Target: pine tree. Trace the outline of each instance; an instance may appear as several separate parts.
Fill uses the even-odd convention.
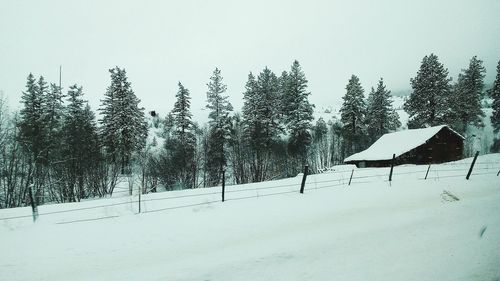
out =
[[[257,112],[259,115],[262,126],[262,137],[260,141],[264,148],[270,149],[278,137],[278,136],[283,130],[280,120],[279,102],[278,80],[275,74],[271,70],[266,67],[259,75],[257,78]]]
[[[100,165],[101,159],[100,149],[97,126],[95,120],[95,116],[90,107],[82,98],[83,94],[83,89],[75,84],[70,87],[67,94],[67,99],[68,103],[66,117],[64,121],[62,132],[62,138],[64,146],[62,153],[63,158],[66,162],[65,166],[66,183],[64,186],[62,197],[63,201],[73,201],[82,199],[92,195],[101,195],[96,188],[96,180],[93,176]],[[86,184],[91,186],[85,187]]]
[[[180,82],[178,83],[179,89],[176,95],[177,100],[172,111],[172,115],[175,126],[175,130],[173,134],[173,138],[166,143],[167,147],[171,152],[170,162],[175,166],[173,173],[176,174],[181,184],[182,188],[190,188],[194,187],[195,179],[195,172],[196,168],[195,163],[195,154],[196,140],[194,124],[192,121],[192,115],[190,111],[190,100],[189,91]]]
[[[496,78],[494,82],[493,87],[489,90],[489,94],[493,101],[492,104],[492,114],[490,118],[493,129],[496,135],[500,132],[500,60],[497,65],[497,71]],[[500,138],[495,138],[494,143],[491,148],[492,152],[500,152]]]
[[[482,120],[485,115],[481,108],[481,101],[483,94],[485,70],[481,60],[478,60],[475,55],[470,61],[468,69],[463,69],[458,78],[457,82],[453,88],[453,93],[450,99],[450,105],[452,109],[450,113],[454,129],[461,133],[465,133],[467,129],[467,126],[472,125],[478,127],[483,127],[484,125]]]
[[[169,112],[163,121],[163,130],[161,134],[162,137],[166,139],[171,137],[175,125],[174,123],[174,119],[172,113],[173,112]]]
[[[129,166],[131,159],[133,153],[142,149],[145,145],[148,127],[145,120],[144,109],[139,107],[140,100],[135,95],[131,88],[131,84],[127,79],[125,70],[116,67],[108,71],[111,73],[111,84],[107,90],[100,109],[102,113],[101,126],[101,133],[107,153],[113,163],[120,164],[122,173],[125,173],[125,168]]]
[[[82,88],[75,85],[70,86],[67,94],[69,103],[66,110],[67,110],[66,116],[63,127],[63,138],[64,148],[62,153],[64,158],[68,159],[67,165],[65,165],[67,173],[66,182],[61,194],[62,202],[69,201],[74,201],[76,197],[75,191],[79,176],[81,177],[81,167],[79,163],[82,156],[81,150],[83,145],[81,131],[81,118],[84,101],[80,98],[83,95]]]
[[[222,80],[221,71],[217,68],[213,72],[213,74],[210,78],[210,82],[206,85],[208,86],[207,97],[207,108],[211,110],[209,114],[210,119],[209,124],[212,126],[220,126],[221,120],[228,117],[227,116],[233,109],[232,105],[228,100],[228,96],[223,94],[227,91],[227,85],[223,84]]]
[[[371,144],[383,135],[391,131],[395,131],[401,125],[398,115],[392,106],[392,100],[390,92],[383,83],[382,77],[377,85],[377,89],[372,88],[368,98],[366,114],[366,122],[368,137]]]
[[[438,125],[448,120],[450,104],[449,105],[451,87],[450,84],[451,78],[448,78],[448,71],[439,61],[436,55],[432,54],[423,58],[421,65],[416,77],[411,79],[411,84],[413,91],[410,95],[409,99],[405,102],[404,107],[405,111],[409,114],[408,128],[419,128]]]
[[[27,91],[22,94],[22,102],[24,106],[20,113],[20,135],[21,141],[26,150],[30,152],[33,161],[39,163],[46,162],[43,156],[45,156],[47,143],[47,127],[45,122],[46,116],[45,111],[48,92],[48,87],[42,75],[37,82],[31,72],[28,77],[27,86],[26,84]]]
[[[42,109],[42,118],[45,129],[45,149],[43,155],[44,159],[49,162],[56,161],[60,155],[60,147],[58,143],[62,136],[62,123],[64,116],[64,109],[63,101],[64,95],[63,95],[60,87],[53,83],[51,83],[48,92],[43,96]]]
[[[20,119],[18,125],[20,129],[19,139],[25,152],[28,156],[28,167],[26,185],[29,195],[31,204],[35,215],[37,212],[35,207],[44,202],[43,190],[45,178],[47,174],[46,172],[47,158],[46,160],[48,146],[47,137],[47,127],[44,121],[44,112],[46,97],[48,93],[48,87],[42,75],[37,82],[31,72],[27,79],[26,90],[22,95],[22,102],[24,106],[20,113]]]
[[[345,142],[344,149],[346,155],[350,155],[363,149],[364,145],[364,140],[365,126],[364,126],[366,110],[366,105],[364,99],[364,91],[357,76],[352,75],[346,87],[347,92],[343,98],[344,102],[340,110],[341,114],[342,130],[342,134]]]
[[[312,138],[311,134],[313,115],[313,105],[309,104],[308,97],[311,93],[307,91],[307,80],[304,73],[301,68],[299,62],[295,60],[288,75],[283,74],[281,78],[282,82],[282,88],[284,85],[284,95],[283,99],[284,103],[283,107],[285,123],[289,134],[289,152],[294,155],[299,157],[301,166],[305,164],[307,157],[307,147],[311,144]]]
[[[244,140],[248,143],[248,147],[251,152],[251,159],[249,159],[250,167],[250,172],[252,181],[255,182],[261,181],[263,177],[263,149],[261,145],[262,133],[262,128],[263,126],[261,121],[259,112],[260,108],[260,103],[258,93],[257,81],[254,75],[250,72],[245,86],[246,90],[244,93],[244,104],[242,110],[242,121]]]
[[[231,160],[234,178],[237,184],[243,184],[248,182],[247,165],[249,152],[247,138],[245,137],[244,126],[240,113],[236,113],[232,119],[233,123],[231,127],[230,150]]]
[[[30,73],[27,78],[26,89],[27,90],[22,93],[21,100],[24,106],[20,112],[20,121],[19,125],[20,129],[20,140],[25,149],[31,152],[34,160],[38,154],[40,147],[39,143],[40,139],[40,131],[42,128],[41,117],[42,119],[42,98],[39,94],[38,86],[33,75]]]
[[[492,115],[490,118],[495,133],[496,133],[500,132],[500,60],[497,65],[497,73],[496,78],[492,87],[489,92],[490,97],[493,99],[492,107],[493,111]]]
[[[227,86],[222,83],[223,78],[222,78],[220,70],[216,67],[208,84],[207,101],[207,108],[211,110],[209,114],[209,127],[207,165],[205,168],[209,173],[208,185],[217,185],[220,181],[221,170],[226,166],[226,150],[227,143],[230,137],[230,120],[229,113],[234,109],[228,100],[228,96],[223,94],[227,91]]]
[[[280,112],[279,103],[278,80],[275,74],[266,67],[259,75],[257,79],[251,73],[249,74],[244,95],[243,120],[246,135],[249,140],[249,145],[253,154],[251,164],[252,181],[257,182],[265,179],[267,171],[265,164],[271,154],[273,146],[278,142],[279,134],[283,132],[280,120]]]
[[[84,143],[82,147],[82,151],[88,151],[84,155],[82,159],[82,165],[84,169],[88,173],[98,171],[98,165],[102,162],[103,158],[101,151],[102,146],[100,140],[99,136],[99,132],[96,120],[95,113],[91,109],[90,105],[86,102],[84,107],[82,116],[81,120],[81,128],[82,142]],[[91,182],[95,182],[96,179],[91,178],[90,176]],[[94,186],[98,186],[95,183]]]
[[[178,85],[179,89],[176,95],[177,100],[174,105],[172,112],[173,117],[176,128],[175,134],[179,139],[183,143],[187,146],[192,147],[194,146],[194,140],[195,140],[193,127],[194,125],[192,121],[192,115],[190,111],[190,99],[189,90],[187,89],[179,82]]]
[[[257,94],[257,82],[255,76],[250,72],[248,76],[248,80],[245,87],[247,89],[244,93],[244,103],[242,111],[242,115],[244,127],[245,134],[250,143],[253,147],[258,148],[257,140],[260,135],[261,126],[259,118],[258,110],[259,106],[259,102]]]
[[[287,94],[289,91],[289,77],[287,72],[283,71],[281,75],[278,79],[278,95],[280,102],[277,106],[279,106],[279,111],[282,118],[282,122],[286,124],[286,117],[285,115],[287,111],[287,107],[292,101],[288,99],[292,96]]]
[[[257,79],[250,72],[244,95],[243,117],[245,125],[246,131],[250,139],[251,145],[256,149],[269,149],[278,136],[283,130],[279,118],[280,113],[278,104],[279,100],[277,82],[277,77],[266,67],[259,75]]]

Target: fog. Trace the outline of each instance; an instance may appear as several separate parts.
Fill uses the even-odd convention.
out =
[[[62,84],[65,89],[75,83],[83,86],[86,97],[96,110],[110,80],[108,70],[116,65],[126,69],[133,88],[146,110],[155,110],[163,114],[171,110],[179,80],[190,90],[195,118],[200,118],[199,108],[204,107],[208,80],[215,66],[221,68],[231,101],[238,110],[241,106],[245,82],[250,71],[258,74],[266,65],[278,75],[284,70],[288,70],[295,59],[299,61],[309,81],[312,104],[338,106],[350,76],[355,73],[360,79],[366,92],[381,76],[393,92],[409,89],[409,79],[415,76],[423,56],[432,53],[437,54],[454,79],[474,54],[483,60],[487,71],[486,83],[493,81],[497,62],[500,58],[500,0],[471,1],[434,0],[414,1],[233,1],[229,0],[209,1],[96,1],[2,1],[0,13],[0,87],[13,109],[20,107],[19,102],[28,74],[43,75],[50,82],[59,82],[59,66],[62,65]]]

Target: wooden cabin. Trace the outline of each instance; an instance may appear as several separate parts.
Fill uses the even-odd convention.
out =
[[[450,128],[449,126],[443,125],[420,129],[414,129],[385,134],[381,137],[367,149],[361,152],[351,155],[344,160],[344,164],[355,164],[358,168],[369,167],[385,167],[390,166],[394,153],[395,157],[395,165],[408,164],[429,164],[440,163],[459,160],[463,158],[464,141],[464,137]]]

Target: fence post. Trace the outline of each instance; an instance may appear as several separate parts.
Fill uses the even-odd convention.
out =
[[[222,202],[226,201],[225,200],[225,168],[223,168],[222,171]]]
[[[392,180],[393,170],[395,159],[395,155],[394,153],[392,158],[391,165],[391,166],[389,178],[389,182],[393,181]]]
[[[352,169],[352,170],[349,181],[348,186],[350,186],[352,179],[354,171],[354,169]]]
[[[139,203],[138,208],[140,214],[141,212],[141,198],[142,188],[139,184],[138,186],[139,190],[138,205]]]
[[[38,209],[34,200],[33,194],[32,190],[33,184],[29,184],[29,188],[28,193],[29,191],[30,204],[32,208],[33,223],[34,221],[35,223],[38,217]]]
[[[469,180],[471,174],[477,158],[479,154],[479,151],[476,151],[476,153],[471,164],[470,168],[466,177],[466,180]]]
[[[431,164],[429,164],[426,174],[424,180],[426,180],[431,166]]]
[[[307,163],[304,167],[304,172],[301,185],[300,192],[301,193],[303,194],[304,193],[304,189],[307,176],[308,172],[308,167]]]

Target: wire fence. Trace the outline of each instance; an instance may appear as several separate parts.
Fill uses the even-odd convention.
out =
[[[153,213],[177,209],[190,208],[213,204],[222,203],[217,197],[223,195],[221,190],[191,194],[173,195],[151,198],[142,198],[137,194],[127,197],[119,197],[118,199],[126,198],[126,201],[95,206],[81,207],[71,209],[39,212],[39,216],[50,216],[60,214],[121,206],[132,207],[126,214]],[[397,167],[392,175],[393,181],[397,180],[399,176],[409,176],[416,175],[415,180],[437,180],[451,178],[465,177],[467,172],[472,172],[469,176],[498,176],[500,172],[500,162],[490,162],[475,163],[476,167],[471,171],[471,163],[451,163],[441,164],[434,167],[430,165],[424,169],[417,169],[413,166],[407,167],[403,166]],[[378,179],[385,182],[390,181],[388,168],[368,168],[356,169],[344,170],[340,171],[330,170],[322,174],[332,178],[319,180],[314,177],[307,182],[305,188],[306,192],[330,188],[339,188],[357,184],[375,183]],[[230,196],[224,201],[236,201],[263,197],[280,196],[287,194],[298,193],[301,185],[299,181],[285,184],[261,186],[268,183],[256,183],[254,188],[245,185],[240,188],[236,185],[228,186],[224,193]],[[65,224],[109,219],[124,216],[120,213],[111,215],[94,217],[84,218],[56,222],[56,224]],[[0,217],[0,221],[6,221],[20,219],[32,218],[33,214],[5,217]],[[131,188],[122,188],[116,190],[113,194],[127,193],[132,194]],[[177,202],[159,206],[154,202],[173,201]],[[285,179],[284,181],[291,181],[296,179]]]

